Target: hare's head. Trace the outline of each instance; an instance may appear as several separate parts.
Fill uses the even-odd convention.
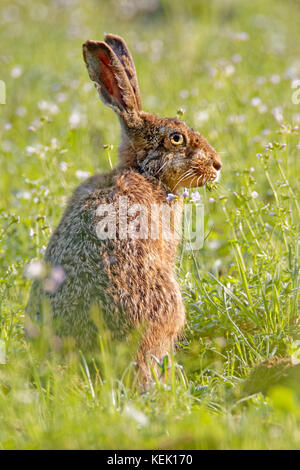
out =
[[[109,34],[105,36],[105,42],[87,41],[83,46],[83,54],[91,80],[94,81],[100,97],[103,102],[114,110],[118,116],[122,127],[122,142],[119,150],[120,154],[119,168],[132,168],[161,180],[171,191],[175,192],[182,187],[193,187],[200,186],[217,179],[221,165],[220,159],[217,153],[202,135],[190,128],[181,120],[173,118],[160,118],[155,115],[142,111],[141,101],[135,67],[129,51],[123,39],[117,36]]]

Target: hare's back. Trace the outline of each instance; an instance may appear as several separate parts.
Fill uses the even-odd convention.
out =
[[[97,211],[99,207],[104,207],[111,202],[111,190],[107,188],[101,189],[81,185],[80,187],[76,189],[66,209],[58,226],[54,232],[49,242],[45,256],[45,261],[53,265],[57,265],[64,266],[73,265],[77,267],[84,266],[89,257],[94,257],[99,250],[99,246],[103,244],[101,239],[97,235],[97,224],[98,220]]]

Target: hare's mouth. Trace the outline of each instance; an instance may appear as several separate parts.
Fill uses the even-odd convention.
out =
[[[208,183],[218,182],[220,178],[220,170],[214,170],[206,173],[196,174],[191,175],[185,182],[184,185],[186,186],[195,187],[199,187],[204,186]]]
[[[214,178],[213,177],[212,182],[216,183],[220,180],[221,174],[221,170],[216,170],[216,174]]]
[[[215,169],[209,166],[202,168],[197,167],[195,168],[193,167],[185,171],[179,178],[177,177],[172,187],[172,191],[178,190],[180,187],[193,188],[205,186],[206,184],[216,182],[220,179],[220,170]]]

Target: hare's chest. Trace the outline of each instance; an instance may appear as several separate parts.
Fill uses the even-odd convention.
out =
[[[163,315],[169,311],[176,311],[180,308],[182,303],[179,286],[175,278],[173,263],[159,252],[149,251],[150,247],[142,243],[132,242],[128,244],[121,246],[104,255],[105,262],[104,267],[107,281],[107,285],[105,291],[105,306],[106,316],[113,329],[116,329],[113,325],[120,322],[123,326],[128,322],[129,327],[132,320],[139,321],[146,318]]]

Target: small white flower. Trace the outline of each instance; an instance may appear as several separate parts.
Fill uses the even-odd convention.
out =
[[[234,63],[238,63],[242,61],[242,56],[239,54],[235,54],[232,56],[232,60]]]
[[[240,31],[242,32],[237,32],[232,34],[232,38],[235,40],[240,41],[248,41],[249,39],[249,34],[246,32]]]
[[[79,170],[77,170],[76,173],[76,177],[79,179],[85,179],[89,177],[90,175],[90,173],[85,171]]]
[[[195,119],[197,124],[200,125],[205,122],[209,120],[209,112],[206,110],[202,110],[196,113],[195,114]]]
[[[255,191],[254,190],[251,194],[252,198],[255,199],[258,197],[258,193]]]
[[[49,112],[54,115],[58,113],[60,110],[58,106],[56,105],[58,104],[53,103],[49,103],[48,108]]]
[[[45,274],[45,266],[43,262],[39,260],[34,260],[29,263],[25,270],[26,277],[32,279],[38,279],[42,278]]]
[[[79,111],[75,110],[70,114],[69,119],[69,124],[71,129],[76,129],[81,126],[82,120],[82,115]]]
[[[59,166],[60,170],[64,172],[68,170],[67,169],[68,167],[66,162],[63,161],[59,163]]]
[[[43,110],[47,110],[48,106],[48,105],[47,101],[43,100],[40,100],[37,104],[38,109]]]
[[[139,426],[146,426],[148,423],[148,419],[146,415],[140,411],[136,409],[133,405],[129,403],[129,404],[126,405],[125,410],[125,414],[130,418],[134,419]]]
[[[258,110],[260,114],[262,114],[266,113],[268,109],[266,105],[264,104],[262,104],[258,106]]]
[[[61,92],[60,94],[59,92],[56,96],[56,98],[57,102],[61,103],[67,100],[67,96],[66,94]]]
[[[11,77],[15,79],[19,78],[22,75],[23,71],[23,67],[20,65],[16,65],[11,71]]]
[[[32,155],[32,154],[36,153],[36,151],[35,147],[31,146],[27,146],[26,148],[26,152],[28,155]]]
[[[17,198],[19,199],[30,200],[32,197],[32,193],[28,191],[21,191],[17,193]]]
[[[51,148],[53,149],[57,149],[58,147],[58,142],[57,138],[52,138],[51,141]]]
[[[246,118],[246,116],[242,114],[238,115],[229,115],[227,119],[227,122],[231,124],[237,124],[245,122]]]
[[[43,286],[46,291],[52,293],[56,291],[60,285],[64,282],[66,278],[66,274],[61,266],[56,266],[51,269],[50,275],[45,279],[44,284]]]
[[[61,284],[66,278],[65,272],[61,266],[57,266],[53,268],[51,272],[51,277],[56,283]]]
[[[41,187],[43,190],[44,196],[47,197],[48,196],[50,191],[49,192],[49,188],[42,186]]]
[[[224,75],[225,77],[229,77],[233,75],[235,71],[235,68],[233,64],[226,64],[224,68]]]
[[[270,76],[270,81],[272,84],[276,84],[280,83],[281,80],[280,75],[276,74],[274,74]]]
[[[298,123],[300,123],[300,113],[294,113],[292,119],[293,117],[293,122]]]
[[[16,115],[20,117],[22,117],[26,115],[27,113],[27,109],[23,106],[21,106],[17,108],[16,111]]]
[[[184,99],[188,98],[189,94],[189,91],[187,90],[181,90],[179,94],[180,98]]]
[[[279,106],[274,108],[273,107],[272,113],[274,117],[277,122],[282,122],[283,120],[283,110],[281,106]]]
[[[260,97],[255,97],[251,99],[251,105],[255,107],[256,107],[262,104]]]
[[[51,113],[52,114],[56,114],[59,112],[59,108],[56,103],[52,103],[45,100],[40,100],[37,105],[39,110],[43,111],[47,111]]]

